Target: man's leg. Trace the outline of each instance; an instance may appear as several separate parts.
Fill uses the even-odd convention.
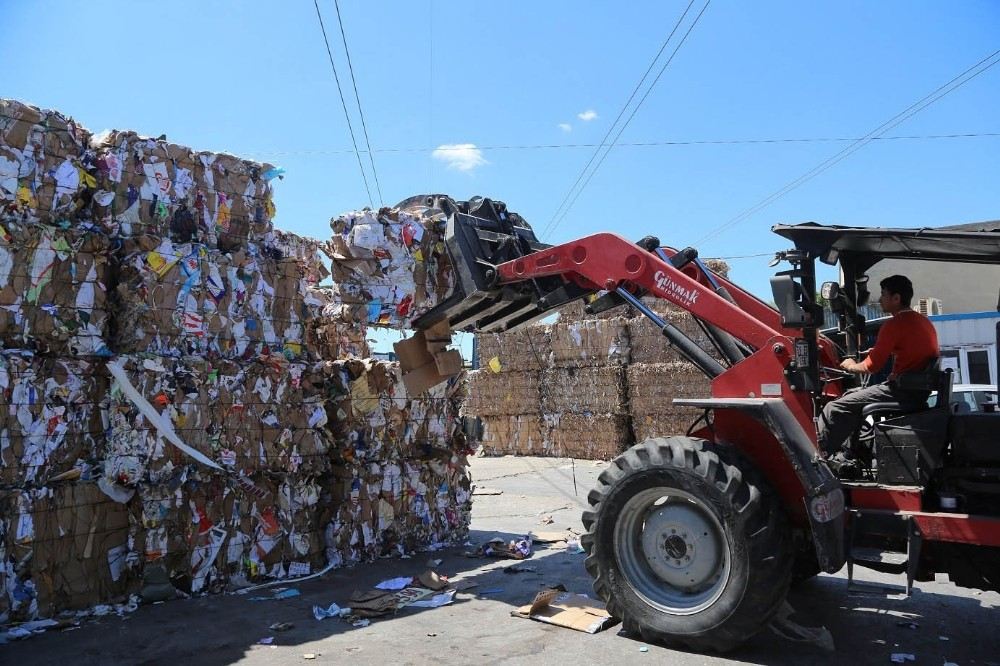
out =
[[[888,385],[884,383],[850,391],[825,406],[819,420],[818,433],[818,440],[821,450],[828,456],[846,449],[850,437],[861,425],[863,407],[876,402],[889,402],[897,400]]]

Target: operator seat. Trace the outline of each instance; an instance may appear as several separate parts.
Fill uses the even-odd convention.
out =
[[[921,469],[932,470],[941,466],[945,449],[948,443],[948,430],[952,415],[951,401],[953,369],[940,370],[940,359],[934,359],[925,370],[907,375],[899,381],[907,389],[937,391],[937,400],[932,408],[926,405],[905,405],[898,402],[880,402],[865,406],[861,412],[866,423],[869,416],[873,421],[870,427],[872,452],[877,460],[882,454],[908,447],[915,448],[923,461]],[[919,476],[914,468],[913,480]]]
[[[899,381],[905,381],[905,388],[911,388],[915,390],[925,390],[937,393],[937,399],[934,407],[928,408],[926,402],[922,405],[907,405],[897,402],[877,402],[865,406],[862,411],[862,417],[883,418],[933,409],[943,408],[950,411],[953,369],[940,370],[940,358],[934,358],[925,370],[908,375]]]

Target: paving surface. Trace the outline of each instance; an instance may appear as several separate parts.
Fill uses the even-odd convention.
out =
[[[914,654],[917,664],[1000,664],[1000,594],[961,589],[943,581],[919,584],[910,598],[880,594],[847,594],[845,575],[819,576],[793,590],[790,599],[800,625],[829,629],[836,649],[831,654],[813,644],[793,642],[766,630],[746,646],[723,657],[673,651],[620,635],[618,626],[591,635],[510,616],[511,609],[529,602],[542,586],[562,583],[569,591],[592,592],[581,555],[568,553],[563,546],[539,546],[528,564],[538,571],[506,575],[502,569],[512,562],[462,557],[462,547],[334,571],[322,578],[296,585],[302,595],[288,599],[253,602],[239,595],[214,596],[143,607],[127,618],[105,617],[77,629],[40,635],[0,647],[0,663],[13,664],[192,664],[242,663],[246,664],[369,663],[402,664],[599,664],[666,663],[687,665],[730,663],[781,664],[823,663],[888,664],[893,652]],[[476,458],[471,466],[479,488],[502,493],[475,496],[472,540],[581,527],[580,518],[586,495],[604,465],[591,462],[533,458]],[[335,619],[314,620],[311,607],[345,602],[353,590],[364,590],[387,578],[422,573],[429,558],[443,558],[439,572],[478,586],[458,595],[454,604],[436,609],[406,610],[360,629]],[[295,625],[278,633],[268,628],[279,621]],[[897,578],[872,575],[867,580],[897,583]],[[259,639],[274,636],[274,646],[258,645]],[[543,516],[552,516],[552,524],[540,525]]]

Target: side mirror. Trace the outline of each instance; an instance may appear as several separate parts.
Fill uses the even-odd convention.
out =
[[[782,318],[782,325],[788,327],[804,327],[807,319],[805,310],[800,303],[801,287],[791,276],[783,275],[771,277],[770,281],[775,304]]]

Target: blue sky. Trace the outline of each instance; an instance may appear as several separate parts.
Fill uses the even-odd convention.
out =
[[[503,200],[541,230],[547,226],[594,149],[565,145],[599,143],[688,2],[546,2],[496,3],[431,0],[385,2],[339,1],[384,203],[433,190],[462,198],[479,194]],[[128,128],[201,149],[222,150],[282,165],[288,174],[277,187],[278,226],[299,233],[325,238],[330,216],[369,204],[312,2],[5,2],[0,30],[0,95],[60,109],[94,130]],[[1000,2],[745,2],[714,0],[621,137],[621,143],[850,138],[861,136],[1000,47]],[[773,223],[813,220],[847,225],[930,226],[1000,218],[1000,136],[898,140],[876,141],[700,247],[703,256],[741,256],[782,250],[783,242],[768,231]],[[697,241],[848,144],[820,142],[627,146],[615,147],[548,240],[554,243],[605,229],[635,238],[654,233],[670,245],[685,246]],[[1000,133],[1000,65],[983,74],[889,132],[888,137]],[[767,257],[732,259],[734,279],[767,296]],[[319,1],[345,93],[352,91],[333,0]],[[445,161],[435,147],[473,145]],[[361,148],[365,142],[355,110],[353,121]],[[497,148],[553,145],[559,148]]]

